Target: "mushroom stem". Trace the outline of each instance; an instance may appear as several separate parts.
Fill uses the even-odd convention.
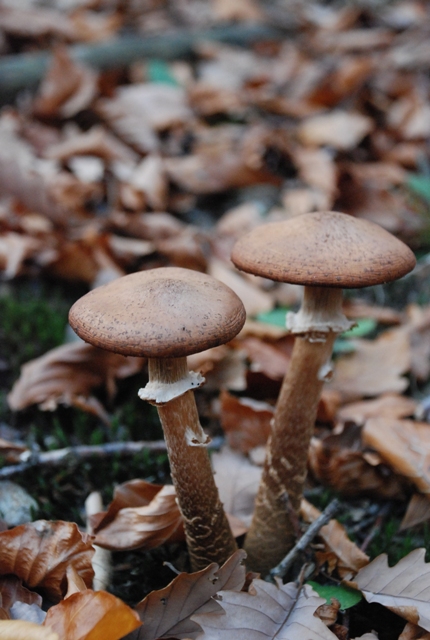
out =
[[[206,447],[208,440],[201,426],[193,392],[188,390],[157,408],[163,429],[169,457],[172,480],[176,490],[178,505],[184,520],[184,526],[192,570],[196,571],[202,569],[212,562],[224,563],[237,548],[215,484],[209,457]],[[175,384],[188,376],[187,357],[150,358],[148,362],[150,384]]]
[[[256,501],[252,524],[245,541],[245,547],[248,557],[247,563],[250,569],[265,575],[278,564],[295,543],[298,532],[298,516],[307,470],[308,451],[314,427],[321,390],[331,370],[329,366],[334,342],[338,332],[331,328],[339,319],[339,295],[324,297],[333,301],[334,316],[329,311],[330,303],[323,313],[309,299],[312,294],[312,288],[307,286],[304,298],[307,320],[312,327],[306,331],[297,327],[302,336],[296,338],[289,367],[283,382],[274,415],[263,473]],[[314,325],[311,312],[312,307],[316,311],[314,320],[318,320],[318,326]],[[304,308],[296,316],[303,319]],[[316,291],[317,297],[321,297],[321,291]],[[326,319],[321,323],[323,315]]]

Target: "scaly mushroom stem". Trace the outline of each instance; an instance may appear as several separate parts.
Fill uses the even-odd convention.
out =
[[[193,391],[188,391],[157,407],[165,438],[169,457],[172,479],[176,489],[178,505],[183,517],[186,538],[193,572],[199,570],[213,562],[224,563],[237,548],[215,484],[212,470],[206,446],[208,440],[200,424]],[[174,384],[188,377],[187,357],[175,358],[150,358],[148,362],[150,385]]]
[[[296,338],[289,368],[284,379],[274,415],[262,478],[257,496],[252,524],[245,541],[245,549],[248,555],[247,565],[251,570],[266,574],[279,563],[289,550],[294,546],[297,535],[298,514],[307,472],[307,462],[309,446],[313,431],[322,387],[330,372],[330,360],[339,322],[345,329],[349,324],[346,318],[338,312],[341,301],[341,291],[306,286],[303,307],[290,323],[293,331],[305,335]],[[314,304],[313,295],[324,302],[323,306]]]

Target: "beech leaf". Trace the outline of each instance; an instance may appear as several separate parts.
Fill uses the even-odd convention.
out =
[[[358,572],[352,585],[361,590],[368,603],[378,602],[392,611],[410,622],[430,631],[430,563],[425,563],[425,549],[416,549],[403,558],[394,567],[389,567],[386,554],[380,555],[369,564]]]
[[[88,586],[92,583],[93,573],[91,561],[94,550],[91,536],[80,532],[76,524],[62,521],[50,522],[43,520],[25,524],[0,533],[0,575],[14,574],[23,580],[27,587],[41,589],[55,602],[59,600],[64,596],[67,586],[66,572],[68,567],[71,563]]]
[[[237,640],[263,640],[264,638],[280,640],[336,640],[335,636],[314,613],[319,606],[325,603],[325,599],[318,597],[309,585],[299,588],[293,583],[283,585],[279,583],[273,584],[257,579],[252,582],[249,593],[232,591],[222,591],[218,593],[219,602],[225,613],[208,613],[196,615],[192,617],[203,629],[203,634],[199,635],[197,640],[229,640],[233,637]]]
[[[114,596],[104,591],[94,591],[87,589],[86,591],[74,593],[69,597],[49,609],[44,623],[60,635],[58,637],[70,640],[118,640],[141,624],[138,616],[130,607]]]

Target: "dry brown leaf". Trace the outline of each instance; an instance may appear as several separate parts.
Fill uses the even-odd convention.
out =
[[[175,488],[171,485],[166,485],[159,490],[149,504],[139,507],[129,507],[121,508],[110,522],[99,524],[95,529],[95,543],[107,549],[118,550],[141,548],[150,549],[158,546],[168,541],[172,542],[184,539],[182,519],[176,500]]]
[[[182,88],[160,83],[142,83],[122,87],[118,89],[114,98],[99,100],[96,106],[99,112],[122,139],[143,153],[158,151],[159,143],[156,132],[167,129],[176,125],[187,124],[192,118],[192,113],[187,105],[185,92]]]
[[[332,519],[329,523],[321,528],[318,535],[322,538],[327,549],[323,552],[317,551],[316,555],[321,565],[325,563],[329,565],[330,572],[336,568],[338,574],[342,579],[352,572],[351,571],[355,573],[369,563],[369,557],[358,547],[350,540],[344,527],[337,520]],[[305,500],[302,500],[301,507],[301,514],[305,521],[309,523],[313,522],[321,513],[317,508]]]
[[[139,479],[130,480],[115,487],[113,499],[106,511],[95,515],[91,515],[89,520],[93,531],[96,532],[112,521],[120,510],[124,508],[135,507],[139,507],[148,505],[162,488],[162,485],[155,484]]]
[[[271,343],[252,336],[241,339],[241,347],[246,353],[250,361],[250,370],[256,372],[260,372],[269,378],[276,381],[281,381],[287,371],[290,359],[289,353],[284,349],[279,348],[282,338],[279,342]],[[285,343],[292,343],[292,339],[288,336]]]
[[[52,35],[57,37],[61,40],[72,41],[76,38],[76,32],[69,18],[60,11],[39,6],[33,8],[16,5],[18,6],[13,7],[2,6],[0,12],[0,26],[5,32],[16,36],[33,37],[44,37]]]
[[[58,634],[60,638],[71,640],[118,640],[141,625],[138,614],[118,598],[104,591],[96,591],[88,590],[76,593],[49,609],[44,624]]]
[[[229,21],[233,20],[257,22],[263,20],[263,14],[257,3],[253,0],[239,0],[233,3],[229,0],[214,0],[213,5],[213,9],[214,13],[218,19]]]
[[[216,132],[209,130],[204,131],[193,153],[182,157],[171,157],[165,160],[165,168],[171,180],[186,191],[196,194],[204,194],[221,192],[229,189],[243,187],[259,183],[280,184],[280,179],[266,167],[265,158],[265,150],[272,144],[276,144],[276,137],[274,133],[263,128],[237,125],[224,125],[216,128]]]
[[[344,355],[338,358],[330,386],[342,394],[344,401],[360,399],[364,396],[373,397],[392,392],[397,393],[403,392],[408,387],[408,380],[403,376],[410,368],[410,344],[407,330],[403,327],[386,330],[374,340],[353,340],[355,350],[352,354]]]
[[[25,271],[25,261],[32,258],[37,258],[38,254],[44,249],[42,241],[29,235],[20,234],[10,231],[0,235],[0,268],[3,272],[2,276],[6,279],[11,279],[21,274]]]
[[[267,403],[257,401],[251,398],[237,397],[229,393],[225,390],[222,390],[220,396],[220,417],[221,425],[227,437],[228,442],[231,448],[246,454],[252,449],[258,446],[265,445],[270,434],[270,423],[274,413],[274,408]]]
[[[398,420],[386,418],[371,418],[366,423],[363,430],[363,441],[369,446],[376,450],[381,457],[399,474],[411,481],[423,494],[430,494],[430,428],[428,423],[405,420]]]
[[[59,635],[51,630],[51,628],[42,626],[32,622],[28,622],[20,620],[0,621],[0,640],[63,640]]]
[[[336,433],[325,436],[321,439],[313,438],[311,442],[309,453],[309,466],[312,473],[319,481],[346,496],[375,495],[388,499],[404,499],[409,489],[409,483],[397,475],[374,453],[370,456],[365,452],[361,437],[361,428],[348,422],[340,433]]]
[[[0,117],[0,190],[4,193],[15,197],[31,211],[42,213],[50,219],[64,224],[72,217],[81,216],[85,209],[85,203],[93,198],[97,193],[92,185],[83,184],[71,174],[60,169],[56,162],[42,158],[37,157],[33,149],[20,135],[20,120],[12,112],[7,112]]]
[[[42,597],[38,594],[27,589],[22,584],[22,580],[15,575],[0,576],[0,591],[2,608],[8,611],[15,602],[18,601],[28,604],[34,604],[40,607],[42,606]]]
[[[244,550],[239,550],[228,559],[221,568],[213,564],[198,572],[190,574],[181,572],[166,588],[151,593],[135,607],[143,623],[142,627],[130,635],[130,640],[156,640],[163,638],[196,638],[200,631],[199,625],[190,618],[197,613],[220,611],[220,607],[214,597],[220,589],[228,589],[234,591],[239,591],[245,583],[245,568],[243,562],[246,556]]]
[[[397,640],[430,640],[430,633],[426,632],[425,630],[418,626],[408,622],[405,627],[402,633]]]
[[[357,112],[349,112],[340,110],[336,110],[322,115],[317,115],[307,119],[300,125],[297,132],[300,140],[303,144],[310,146],[322,146],[327,145],[343,151],[350,150],[357,146],[364,137],[371,132],[373,125],[372,119]]]
[[[246,309],[247,315],[253,316],[261,312],[270,311],[274,305],[274,300],[270,295],[259,287],[257,279],[251,280],[236,271],[228,264],[216,258],[213,258],[208,261],[208,273],[213,277],[228,285],[241,299]]]
[[[261,468],[251,463],[247,457],[239,453],[232,451],[228,447],[224,447],[221,452],[212,454],[212,463],[214,470],[215,478],[215,482],[218,488],[221,501],[227,513],[241,520],[245,525],[249,526],[254,508],[254,503],[261,477]]]
[[[393,393],[388,393],[380,396],[372,400],[366,400],[352,403],[348,403],[342,406],[337,413],[338,419],[342,421],[352,421],[358,425],[363,425],[368,418],[379,417],[399,419],[413,416],[418,406],[416,401],[412,398]]]
[[[416,549],[403,558],[393,567],[388,566],[387,556],[384,554],[379,556],[369,564],[358,572],[354,579],[352,586],[361,590],[368,603],[378,602],[410,622],[430,631],[430,564],[425,562],[426,549]]]
[[[44,118],[57,116],[65,118],[71,117],[89,106],[97,94],[97,75],[95,71],[78,63],[70,57],[66,48],[59,46],[53,49],[53,56],[46,75],[42,81],[33,105],[33,109],[36,116]]]
[[[428,496],[418,493],[412,494],[412,496],[408,504],[406,511],[399,527],[399,531],[402,531],[406,529],[417,525],[427,521],[430,519],[430,501]]]
[[[92,583],[93,573],[91,559],[94,552],[91,536],[80,532],[76,524],[62,521],[50,522],[43,520],[21,525],[0,533],[0,570],[2,575],[13,574],[21,578],[28,587],[40,589],[56,602],[64,596],[67,587],[66,572],[68,566],[72,564],[88,586]]]
[[[140,358],[129,358],[99,349],[80,341],[63,345],[48,352],[44,355],[23,365],[20,378],[14,384],[8,396],[8,402],[11,410],[18,411],[34,404],[39,404],[42,409],[51,410],[60,404],[75,405],[95,413],[103,420],[109,422],[109,419],[103,407],[95,398],[91,398],[91,392],[94,388],[104,385],[111,396],[115,393],[115,379],[132,375],[140,370],[143,362]]]
[[[249,640],[260,640],[264,638],[282,640],[337,640],[335,636],[314,613],[324,601],[307,585],[300,589],[293,583],[276,585],[260,580],[253,580],[248,593],[222,590],[218,595],[218,601],[225,613],[216,613],[199,614],[192,617],[203,629],[203,633],[199,638],[206,640],[229,640],[233,637],[245,637]]]

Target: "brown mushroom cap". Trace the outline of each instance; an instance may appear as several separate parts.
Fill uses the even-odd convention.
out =
[[[383,283],[398,279],[413,269],[416,262],[414,254],[404,243],[376,224],[338,212],[318,212],[300,215],[285,221],[271,223],[258,227],[241,238],[233,248],[232,261],[240,270],[274,280],[309,286],[323,286],[343,288],[359,288]]]
[[[125,355],[153,357],[177,357],[186,356],[227,342],[237,335],[245,321],[245,312],[242,302],[230,288],[208,275],[186,269],[168,267],[139,272],[124,276],[97,288],[80,298],[72,307],[69,314],[70,325],[83,340],[101,348]]]

